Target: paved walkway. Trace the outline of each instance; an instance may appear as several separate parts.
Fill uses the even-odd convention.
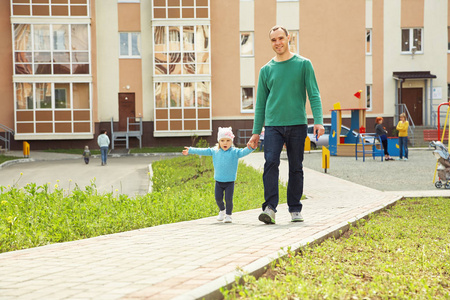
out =
[[[447,190],[403,192],[382,192],[305,168],[305,194],[309,198],[303,202],[305,223],[291,223],[286,205],[279,205],[276,225],[265,225],[257,220],[260,209],[234,213],[232,224],[219,223],[212,217],[191,221],[159,226],[71,242],[0,254],[0,299],[196,299],[200,298],[215,299],[220,297],[219,288],[231,283],[240,272],[262,273],[265,266],[278,257],[289,247],[294,250],[308,243],[320,240],[338,232],[352,222],[393,203],[404,196],[449,195]],[[264,159],[262,153],[254,153],[244,158],[246,163],[258,169],[262,168]],[[287,180],[287,161],[281,161],[280,179]]]

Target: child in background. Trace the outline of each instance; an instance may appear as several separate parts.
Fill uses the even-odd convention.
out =
[[[232,218],[234,183],[237,176],[238,162],[239,158],[243,157],[251,153],[254,150],[248,147],[240,149],[234,147],[233,142],[234,136],[231,127],[219,127],[218,134],[218,143],[215,147],[209,148],[201,148],[187,147],[182,151],[183,155],[194,154],[208,156],[212,156],[214,168],[214,179],[216,180],[215,189],[215,199],[220,211],[217,220],[227,223],[232,223]],[[223,199],[225,194],[225,206]]]
[[[407,146],[408,140],[408,131],[409,123],[406,119],[406,115],[407,114],[403,113],[399,115],[400,119],[396,128],[398,130],[399,142],[399,146],[400,150],[399,155],[399,159],[397,160],[403,160],[407,161],[408,159],[408,144]],[[404,157],[403,159],[403,155],[404,153]]]
[[[382,143],[384,151],[386,161],[393,160],[392,156],[391,158],[388,152],[387,137],[387,130],[386,132],[385,127],[382,126],[383,120],[383,118],[381,117],[377,117],[375,123],[375,129],[376,137],[379,137]]]
[[[85,146],[85,147],[84,151],[82,155],[84,158],[85,164],[89,164],[89,162],[91,154],[88,146]]]

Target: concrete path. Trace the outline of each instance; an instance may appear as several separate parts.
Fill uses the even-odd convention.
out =
[[[84,240],[46,246],[0,254],[0,299],[197,299],[202,298],[215,299],[220,297],[219,288],[233,282],[236,276],[242,272],[261,273],[270,262],[284,254],[288,246],[294,250],[308,243],[323,239],[338,232],[352,222],[393,203],[404,196],[448,195],[448,190],[416,191],[411,195],[406,192],[382,192],[305,168],[305,194],[309,198],[303,202],[304,223],[291,223],[286,205],[278,206],[277,225],[265,225],[257,220],[260,209],[234,213],[232,224],[218,223],[213,217],[98,237]],[[261,169],[264,161],[262,153],[254,153],[244,158],[245,162],[257,169]],[[280,176],[283,181],[287,179],[287,161],[281,161]],[[108,166],[111,173],[115,169],[112,164]]]

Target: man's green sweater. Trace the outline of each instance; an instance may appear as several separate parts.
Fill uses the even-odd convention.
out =
[[[260,134],[263,126],[286,126],[308,124],[305,107],[307,98],[306,93],[307,92],[311,108],[314,118],[314,124],[323,124],[322,104],[318,87],[311,61],[296,54],[288,60],[280,62],[273,61],[273,59],[261,68],[257,90],[257,98],[255,110],[255,117],[254,121],[253,134]]]

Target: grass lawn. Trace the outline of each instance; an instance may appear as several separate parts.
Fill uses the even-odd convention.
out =
[[[41,150],[44,152],[53,152],[58,153],[75,154],[82,155],[84,150],[84,148],[82,149],[53,149]],[[96,155],[101,154],[100,150],[98,149],[89,149],[92,155]]]
[[[318,245],[307,247],[297,254],[292,253],[272,264],[271,268],[258,280],[248,275],[244,276],[245,284],[237,284],[230,290],[222,290],[226,299],[398,299],[450,299],[450,200],[446,198],[428,198],[426,199],[408,199],[400,201],[393,207],[373,216],[367,221],[361,220],[357,226],[353,227],[339,239],[329,239]]]
[[[0,252],[29,248],[54,243],[75,240],[107,234],[120,232],[158,225],[202,218],[215,215],[219,212],[214,199],[213,165],[211,157],[201,157],[194,155],[154,162],[152,166],[154,174],[153,181],[153,193],[133,198],[117,193],[98,193],[94,183],[83,188],[75,186],[64,190],[55,185],[50,193],[48,185],[38,186],[32,183],[22,188],[11,186],[0,186]],[[263,196],[261,174],[252,168],[240,162],[234,196],[234,212],[261,207]],[[286,194],[286,187],[280,185],[280,194]]]
[[[10,156],[0,155],[0,164],[4,163],[6,161],[20,159],[24,157],[20,157]]]

